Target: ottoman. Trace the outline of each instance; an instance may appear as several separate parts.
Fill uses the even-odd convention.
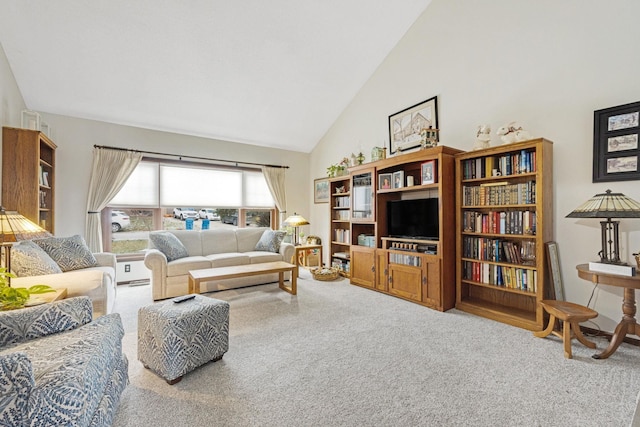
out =
[[[140,308],[138,314],[138,360],[162,377],[171,385],[181,380],[183,375],[208,362],[220,360],[228,348],[229,306],[227,302],[198,295],[193,299],[179,303],[168,300]]]

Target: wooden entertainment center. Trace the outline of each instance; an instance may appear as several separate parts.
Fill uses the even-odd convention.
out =
[[[332,265],[340,266],[342,276],[349,277],[352,284],[405,299],[441,311],[454,308],[533,331],[544,329],[544,314],[538,302],[549,296],[548,271],[544,244],[553,240],[552,141],[539,139],[468,152],[444,146],[425,149],[349,168],[349,175],[330,178],[330,233],[329,256]],[[437,214],[437,238],[398,237],[388,229],[394,202],[437,198],[437,213],[421,216],[427,220]]]
[[[330,246],[329,256],[332,264],[341,266],[343,275],[350,278],[350,283],[412,301],[440,311],[445,311],[455,306],[455,246],[456,242],[455,225],[455,155],[463,151],[444,146],[437,146],[349,168],[349,175],[330,179]],[[391,201],[436,198],[439,205],[438,238],[429,240],[400,237],[389,237],[387,204]],[[387,182],[383,179],[387,177],[393,178]],[[423,170],[428,172],[423,178]],[[407,185],[409,181],[413,181],[413,185]]]

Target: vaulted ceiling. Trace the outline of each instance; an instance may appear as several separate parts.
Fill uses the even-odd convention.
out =
[[[28,1],[0,0],[0,40],[27,107],[37,111],[223,140],[308,152],[312,149],[384,59],[432,0],[200,0],[178,1],[156,0],[34,0]]]

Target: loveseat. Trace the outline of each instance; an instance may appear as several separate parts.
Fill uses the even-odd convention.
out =
[[[111,312],[115,303],[116,291],[116,256],[112,253],[91,253],[80,235],[67,237],[40,239],[33,241],[21,241],[13,245],[11,253],[12,258],[11,271],[18,276],[10,281],[13,287],[28,287],[38,284],[47,285],[55,289],[67,288],[67,298],[82,296],[88,296],[93,304],[93,315],[98,317]],[[40,245],[44,246],[49,252],[45,251]]]
[[[122,393],[128,382],[128,361],[122,350],[122,340],[124,332],[120,316],[114,313],[92,320],[92,305],[89,297],[79,297],[17,310],[0,312],[0,409],[0,426],[110,426]]]
[[[184,230],[154,231],[150,233],[150,246],[145,256],[144,264],[151,272],[152,295],[154,300],[158,300],[188,294],[188,271],[209,268],[254,264],[277,261],[291,262],[295,248],[292,244],[281,242],[285,232],[271,230],[265,227],[250,227],[248,228],[221,228],[206,230]],[[274,282],[278,281],[279,275],[275,273],[201,283],[201,292],[208,292]],[[170,247],[174,242],[179,248]]]

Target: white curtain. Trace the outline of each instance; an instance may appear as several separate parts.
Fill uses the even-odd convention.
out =
[[[99,252],[103,251],[102,242],[102,234],[100,213],[117,194],[123,186],[142,158],[142,153],[132,151],[94,147],[94,151],[92,171],[89,187],[85,236],[87,243],[92,252]]]
[[[286,210],[287,206],[285,184],[285,168],[278,167],[262,166],[262,171],[269,189],[276,205],[280,213],[279,223],[281,227],[286,216]]]

